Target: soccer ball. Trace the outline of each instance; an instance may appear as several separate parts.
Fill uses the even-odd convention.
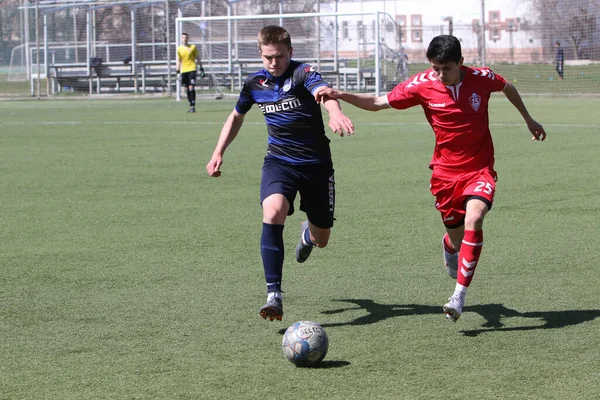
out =
[[[328,337],[323,327],[317,323],[310,321],[299,321],[287,328],[283,337],[282,344],[283,352],[286,358],[298,367],[309,367],[317,365],[323,360],[327,353],[328,349]]]

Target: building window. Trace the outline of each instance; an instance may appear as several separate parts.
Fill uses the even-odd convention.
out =
[[[419,43],[420,43],[423,41],[422,34],[422,29],[418,28],[420,29],[411,29],[411,38],[412,42]]]
[[[402,44],[402,42],[406,42],[406,33],[405,35],[406,27],[406,23],[407,19],[406,15],[396,15],[396,23],[398,26],[398,39]]]
[[[348,39],[349,34],[348,21],[343,21],[342,24],[342,38],[344,39]]]
[[[494,42],[501,40],[501,32],[499,28],[497,27],[491,27],[489,31],[489,40],[491,40]]]
[[[500,11],[489,11],[489,23],[493,24],[497,24],[501,22],[500,13]]]
[[[514,18],[506,18],[505,20],[506,30],[509,31],[513,31],[513,32],[518,30],[518,24],[516,19]]]
[[[358,40],[365,40],[365,35],[363,22],[361,21],[357,21],[357,28]]]
[[[377,30],[376,26],[376,22],[374,19],[372,22],[372,40],[376,40],[376,30]]]
[[[419,13],[418,15],[411,15],[411,26],[418,27],[422,26],[422,17]]]

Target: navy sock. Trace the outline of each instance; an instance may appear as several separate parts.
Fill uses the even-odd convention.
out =
[[[283,225],[276,225],[263,223],[263,228],[261,238],[261,252],[263,263],[265,277],[268,291],[281,291],[281,286],[282,274],[284,258]]]
[[[315,244],[311,241],[310,237],[310,233],[308,227],[304,232],[303,236],[304,240],[305,243],[310,245],[315,246]]]

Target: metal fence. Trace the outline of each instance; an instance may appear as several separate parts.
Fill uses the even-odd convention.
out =
[[[425,50],[430,38],[443,33],[451,33],[461,39],[465,64],[486,65],[516,74],[529,92],[555,91],[562,94],[600,94],[600,44],[599,31],[600,11],[583,0],[573,0],[577,5],[561,0],[555,3],[560,15],[557,20],[544,6],[544,0],[535,0],[534,16],[496,18],[494,12],[477,14],[469,23],[461,10],[432,24],[439,0],[328,1],[298,2],[283,0],[256,2],[248,0],[221,2],[208,0],[112,1],[45,0],[34,2],[4,1],[0,13],[0,96],[54,96],[65,92],[94,93],[178,93],[174,71],[177,41],[182,30],[189,31],[191,42],[200,46],[209,73],[199,86],[200,93],[235,92],[246,73],[257,66],[256,35],[261,26],[267,23],[282,24],[291,32],[295,50],[294,58],[316,64],[335,85],[353,90],[378,92],[387,90],[396,83],[427,66]],[[547,81],[552,81],[555,55],[554,42],[559,39],[563,41],[568,79],[559,87],[548,89]],[[358,3],[364,9],[383,9],[387,12],[354,12]],[[264,14],[274,12],[283,15],[267,18]]]

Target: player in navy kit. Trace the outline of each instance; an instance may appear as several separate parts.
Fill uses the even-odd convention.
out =
[[[334,172],[328,138],[325,133],[321,108],[314,98],[318,93],[329,86],[311,65],[291,60],[293,50],[289,33],[282,27],[273,25],[262,28],[258,36],[258,45],[264,69],[249,76],[246,80],[234,109],[223,126],[218,142],[206,169],[210,176],[217,177],[221,174],[220,168],[225,150],[237,135],[250,108],[256,103],[264,114],[268,131],[268,151],[263,163],[260,193],[263,212],[263,225],[261,239],[261,252],[268,294],[267,302],[259,311],[262,318],[282,320],[283,313],[281,287],[284,256],[283,230],[286,217],[294,212],[294,202],[296,195],[300,192],[300,209],[307,214],[307,221],[303,222],[300,241],[296,249],[296,261],[305,262],[314,246],[323,248],[327,245],[334,219],[335,197]],[[338,101],[324,97],[322,103],[329,113],[331,130],[341,136],[354,134],[354,127],[352,123],[341,111]]]

